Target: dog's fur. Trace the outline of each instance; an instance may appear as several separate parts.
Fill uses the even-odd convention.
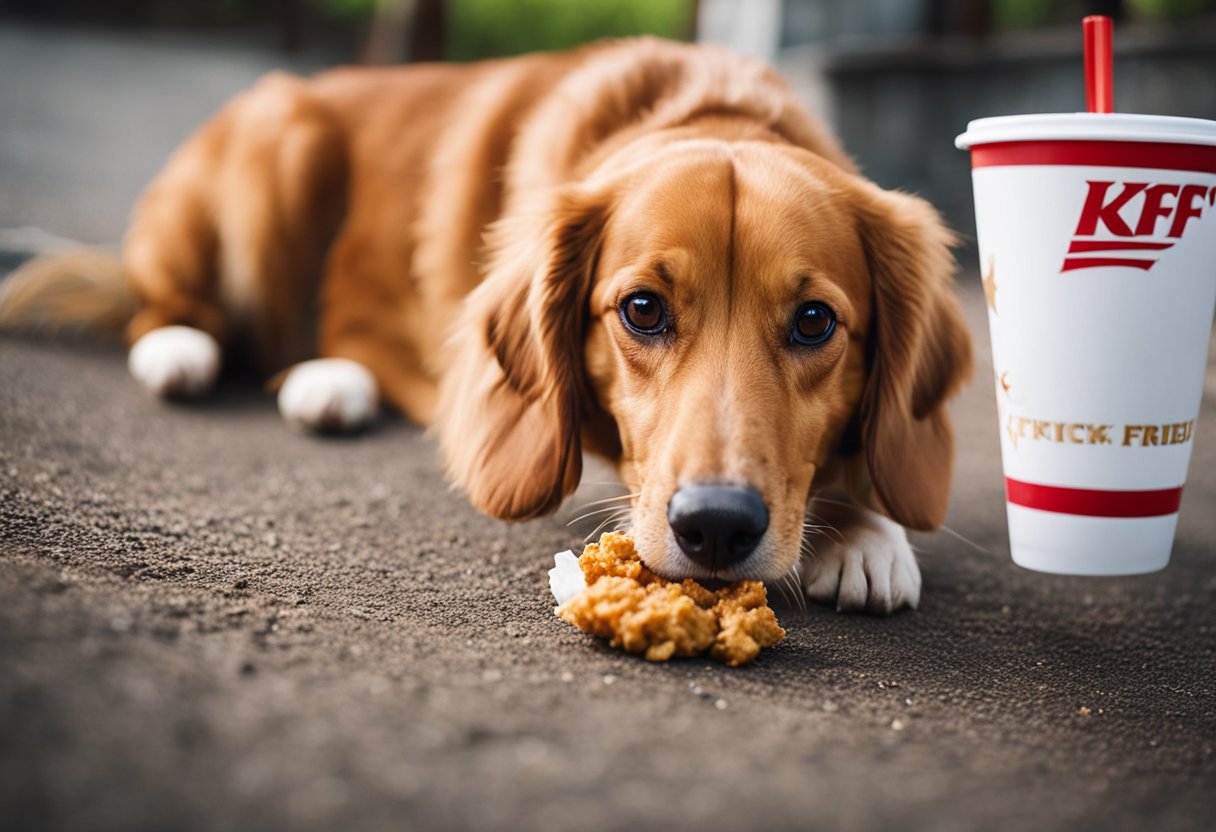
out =
[[[255,358],[269,375],[319,353],[288,372],[279,401],[288,419],[308,427],[356,428],[369,420],[379,396],[417,422],[435,425],[450,475],[480,510],[505,519],[526,519],[553,511],[579,484],[584,448],[615,461],[632,498],[632,529],[646,563],[662,574],[704,576],[677,548],[666,521],[667,502],[681,483],[746,483],[764,496],[772,522],[757,551],[720,577],[778,577],[792,570],[805,546],[808,501],[830,486],[850,504],[827,500],[811,507],[832,528],[805,563],[804,586],[813,597],[884,611],[918,600],[919,574],[901,526],[929,530],[944,520],[952,465],[952,434],[943,402],[970,372],[970,341],[952,290],[951,235],[925,201],[871,185],[770,69],[716,48],[637,38],[553,54],[468,65],[336,70],[307,81],[275,74],[227,105],[174,155],[137,208],[123,251],[126,279],[139,304],[127,327],[136,378],[161,394],[191,394],[204,389],[218,370],[210,342]],[[674,327],[662,337],[640,338],[622,326],[621,299],[642,289],[665,301]],[[838,331],[821,347],[798,347],[789,340],[794,311],[806,301],[823,301],[837,313]]]

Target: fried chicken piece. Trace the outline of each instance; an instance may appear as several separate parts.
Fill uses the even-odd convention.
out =
[[[588,545],[578,560],[587,588],[557,608],[557,615],[585,631],[609,640],[611,647],[645,655],[648,660],[665,661],[674,656],[692,656],[708,651],[710,657],[734,667],[752,662],[762,648],[778,643],[785,634],[768,605],[764,583],[750,580],[735,582],[713,591],[694,581],[670,582],[650,571],[641,561],[629,536],[613,532],[604,534],[598,543]]]

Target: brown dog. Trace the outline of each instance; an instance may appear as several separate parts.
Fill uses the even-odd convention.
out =
[[[255,356],[268,373],[288,367],[278,399],[287,420],[311,429],[356,429],[372,419],[381,399],[437,431],[449,472],[479,509],[505,519],[525,519],[552,512],[579,483],[584,448],[614,460],[632,497],[632,530],[646,564],[664,576],[779,578],[802,562],[803,585],[812,598],[884,612],[919,600],[920,576],[902,526],[929,530],[944,520],[954,449],[944,401],[970,372],[970,342],[952,289],[951,235],[926,202],[869,184],[770,69],[715,48],[636,38],[569,52],[469,65],[337,70],[307,81],[275,74],[229,104],[176,153],[138,206],[124,249],[125,280],[139,300],[127,330],[134,376],[159,395],[198,395],[215,380],[222,350]],[[17,279],[6,303],[10,320],[35,289],[36,281]],[[832,528],[809,544],[807,516]]]

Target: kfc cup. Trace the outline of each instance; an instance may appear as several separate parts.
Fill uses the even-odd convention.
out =
[[[955,143],[971,152],[980,262],[990,326],[1012,560],[1030,570],[1077,575],[1120,575],[1158,571],[1168,563],[1199,410],[1216,295],[1216,121],[1109,113],[1004,116],[973,121]]]

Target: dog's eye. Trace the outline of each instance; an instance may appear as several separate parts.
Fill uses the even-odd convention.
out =
[[[627,328],[638,334],[651,335],[662,333],[668,328],[668,317],[662,301],[656,296],[647,292],[637,292],[626,297],[620,307],[621,318]]]
[[[830,338],[836,328],[836,316],[831,308],[822,303],[816,302],[811,302],[802,305],[797,311],[792,325],[791,336],[793,342],[804,346],[816,346],[824,343]]]

